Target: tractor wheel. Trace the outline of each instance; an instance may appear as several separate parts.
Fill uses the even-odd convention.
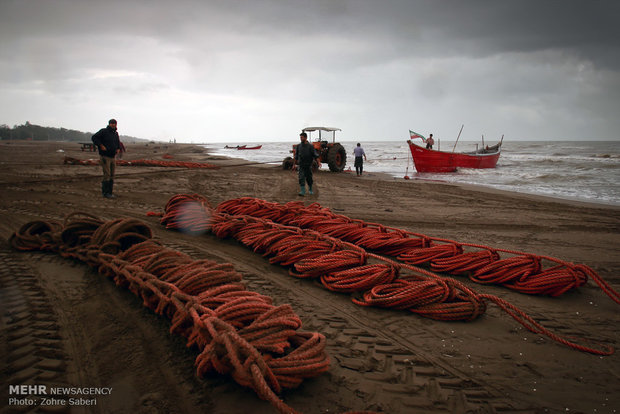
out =
[[[328,156],[328,163],[329,169],[333,172],[342,172],[345,166],[346,162],[346,152],[344,148],[341,144],[335,144],[329,149]]]
[[[282,164],[282,168],[285,170],[291,170],[293,165],[293,158],[291,157],[287,157],[283,160]]]

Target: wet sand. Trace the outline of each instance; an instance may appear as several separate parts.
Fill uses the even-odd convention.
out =
[[[311,281],[292,278],[285,267],[277,266],[233,240],[221,240],[212,235],[193,236],[166,230],[148,211],[161,211],[171,195],[192,192],[207,197],[212,205],[246,195],[280,203],[296,200],[318,204],[350,217],[440,238],[553,257],[590,266],[616,290],[620,289],[620,208],[497,191],[483,188],[424,181],[397,179],[370,171],[360,178],[350,173],[317,172],[315,196],[298,197],[296,174],[275,167],[212,156],[200,147],[182,144],[129,144],[124,158],[206,162],[222,167],[208,170],[154,167],[118,167],[113,201],[100,197],[100,167],[63,164],[63,157],[96,158],[95,153],[81,152],[78,143],[0,142],[0,313],[0,349],[3,360],[0,413],[8,412],[8,384],[58,384],[74,387],[113,387],[112,394],[96,397],[96,406],[59,408],[57,412],[120,413],[273,413],[275,408],[229,378],[215,374],[200,379],[195,376],[196,349],[186,348],[184,339],[169,333],[170,322],[144,308],[140,300],[87,266],[50,253],[12,251],[6,239],[23,224],[35,220],[59,220],[72,211],[83,211],[105,219],[131,217],[146,221],[163,244],[193,257],[232,263],[241,274],[248,289],[272,297],[275,304],[290,304],[303,322],[303,329],[324,333],[332,366],[327,374],[305,380],[299,388],[285,391],[281,396],[288,406],[305,413],[333,413],[364,410],[391,413],[569,413],[612,413],[620,410],[620,355],[598,356],[574,350],[528,331],[495,305],[490,305],[484,315],[472,322],[438,322],[403,311],[360,307],[352,303],[350,295],[331,292]],[[620,347],[620,308],[592,282],[556,298],[526,295],[497,286],[481,285],[459,278],[476,292],[496,295],[512,303],[558,335]]]

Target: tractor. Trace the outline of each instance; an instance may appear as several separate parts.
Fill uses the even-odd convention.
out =
[[[342,129],[327,127],[305,127],[302,131],[308,133],[308,140],[315,148],[319,155],[318,159],[313,164],[312,168],[315,172],[321,165],[321,163],[327,163],[331,172],[342,172],[346,163],[346,152],[344,148],[341,144],[335,142],[335,132]],[[298,144],[294,144],[292,149],[293,157],[286,157],[282,163],[282,168],[288,170],[292,168],[294,163],[295,149]],[[318,131],[318,136],[312,141],[312,132]],[[331,137],[331,142],[327,139]]]

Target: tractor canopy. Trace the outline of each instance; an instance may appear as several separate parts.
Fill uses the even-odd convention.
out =
[[[335,131],[341,131],[341,128],[325,127],[306,127],[301,130],[308,133],[308,140],[312,143],[312,132],[318,132],[318,137],[315,133],[315,141],[328,141],[330,137],[333,144],[335,141]]]

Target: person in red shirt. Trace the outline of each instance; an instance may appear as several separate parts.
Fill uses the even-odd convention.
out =
[[[426,141],[426,148],[431,150],[434,144],[433,134],[429,134],[429,138]]]

